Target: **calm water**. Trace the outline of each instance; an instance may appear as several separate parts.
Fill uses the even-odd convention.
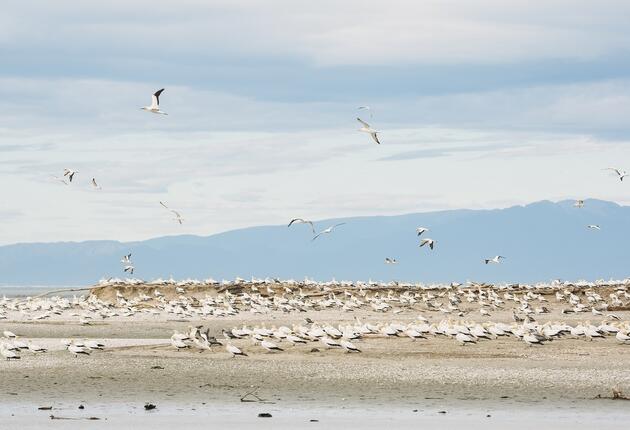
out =
[[[0,297],[4,296],[9,297],[23,297],[34,296],[49,291],[70,288],[80,288],[83,286],[22,286],[0,285]],[[67,296],[71,297],[75,295],[87,294],[87,290],[85,291],[71,292],[54,294],[58,296]]]

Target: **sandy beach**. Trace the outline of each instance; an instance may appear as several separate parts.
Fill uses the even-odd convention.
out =
[[[158,405],[158,413],[176,417],[193,410],[191,425],[198,414],[228,420],[235,412],[252,411],[242,416],[256,418],[259,410],[282,416],[301,417],[306,424],[309,410],[319,411],[314,419],[324,416],[329,409],[370,411],[384,420],[396,410],[411,414],[400,426],[415,425],[418,414],[430,421],[457,411],[461,420],[467,421],[466,412],[482,420],[489,414],[503,413],[505,420],[519,421],[513,414],[528,414],[530,421],[538,415],[530,411],[579,410],[586,422],[592,410],[609,409],[612,414],[630,414],[627,401],[610,399],[613,389],[630,394],[630,345],[619,344],[614,337],[591,340],[564,338],[542,345],[530,346],[511,336],[463,346],[446,337],[413,340],[409,338],[376,335],[353,341],[362,353],[347,353],[339,349],[325,349],[318,341],[296,346],[281,343],[283,352],[269,353],[248,339],[233,339],[232,343],[248,353],[248,357],[231,357],[221,345],[202,352],[193,348],[181,350],[172,347],[169,340],[174,330],[185,331],[192,325],[202,325],[220,340],[222,330],[245,325],[273,327],[300,324],[306,318],[322,323],[338,324],[351,323],[358,318],[375,324],[384,321],[411,322],[421,313],[433,321],[443,317],[419,304],[395,315],[363,309],[345,313],[328,309],[288,314],[277,310],[261,315],[242,312],[235,316],[182,319],[173,316],[141,314],[128,317],[118,316],[82,324],[67,311],[46,321],[33,321],[18,312],[9,312],[1,327],[50,350],[43,354],[22,353],[19,361],[0,361],[2,415],[17,421],[35,412],[47,419],[49,414],[72,417],[92,415],[115,420],[115,415],[138,415],[140,421],[150,416],[142,407],[147,402]],[[91,355],[75,357],[66,351],[61,339],[97,339],[107,346],[103,351],[92,351]],[[602,319],[589,314],[562,315],[559,310],[562,306],[549,302],[549,313],[538,316],[538,322],[562,320],[568,322]],[[488,319],[510,323],[511,309],[494,310]],[[242,402],[240,397],[253,390],[262,401],[247,402]],[[469,319],[476,304],[462,304],[461,309],[470,309]],[[41,406],[53,406],[45,415],[36,409]],[[76,422],[67,420],[61,428],[73,428]],[[628,319],[628,311],[617,311],[619,318]],[[334,415],[335,425],[342,425],[343,417]],[[79,403],[94,409],[77,411]],[[549,411],[549,421],[558,417]]]

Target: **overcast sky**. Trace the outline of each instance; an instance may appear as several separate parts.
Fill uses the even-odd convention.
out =
[[[356,215],[392,214],[455,208],[496,208],[538,200],[593,197],[630,204],[630,187],[601,170],[609,165],[630,169],[630,1],[447,1],[195,1],[20,1],[4,3],[0,21],[0,185],[0,243],[98,239],[134,240],[181,233],[206,235],[238,227],[284,223],[297,216],[315,219]],[[150,93],[165,86],[160,105],[169,116],[154,115],[138,109],[150,103]],[[381,132],[381,146],[357,131],[359,114]],[[61,174],[66,166],[79,171],[70,187],[49,179]],[[179,226],[159,204],[161,199],[184,215],[185,225]],[[102,185],[102,191],[90,189],[92,176]],[[371,115],[356,108],[371,105]]]

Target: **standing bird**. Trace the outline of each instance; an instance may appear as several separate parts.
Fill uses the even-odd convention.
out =
[[[161,94],[164,90],[164,88],[155,92],[152,97],[152,104],[149,106],[145,106],[140,109],[151,112],[157,114],[168,115],[168,114],[160,110],[159,105],[159,98]]]
[[[435,245],[436,241],[430,238],[425,238],[427,239],[423,239],[420,244],[419,247],[423,247],[424,245],[428,245],[431,250],[435,249],[434,248],[434,243]]]
[[[324,234],[329,234],[337,227],[345,224],[347,223],[340,223],[329,227],[326,229],[320,232],[313,237],[312,241],[316,240],[318,237]]]
[[[424,227],[418,227],[416,230],[417,236],[420,236],[425,232],[429,231],[429,229]]]
[[[64,171],[64,177],[67,176],[69,180],[69,182],[72,182],[74,175],[79,172],[68,168],[65,168]]]
[[[373,140],[378,144],[380,144],[380,142],[378,138],[378,131],[372,129],[370,125],[359,118],[356,119],[362,124],[362,126],[359,130],[360,132],[364,132],[370,134]]]
[[[288,227],[292,227],[290,226],[295,223],[301,223],[308,224],[312,227],[311,228],[314,235],[316,233],[314,227],[313,222],[309,220],[307,220],[300,218],[294,218],[296,219],[292,219],[288,225]]]
[[[506,258],[503,256],[498,255],[490,259],[486,259],[484,260],[485,264],[493,263],[496,264],[500,263],[500,260]]]
[[[232,357],[241,356],[247,356],[247,354],[241,351],[239,348],[228,343],[226,346],[226,349],[231,355],[232,353]]]
[[[621,170],[613,167],[609,167],[604,169],[605,170],[610,170],[614,171],[617,175],[620,181],[623,181],[623,178],[629,175],[627,173],[625,170]]]

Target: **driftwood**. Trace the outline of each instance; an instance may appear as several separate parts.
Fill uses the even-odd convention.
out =
[[[255,387],[254,389],[244,394],[240,399],[241,402],[264,402],[265,400],[259,397],[256,393],[258,391],[260,387]]]

